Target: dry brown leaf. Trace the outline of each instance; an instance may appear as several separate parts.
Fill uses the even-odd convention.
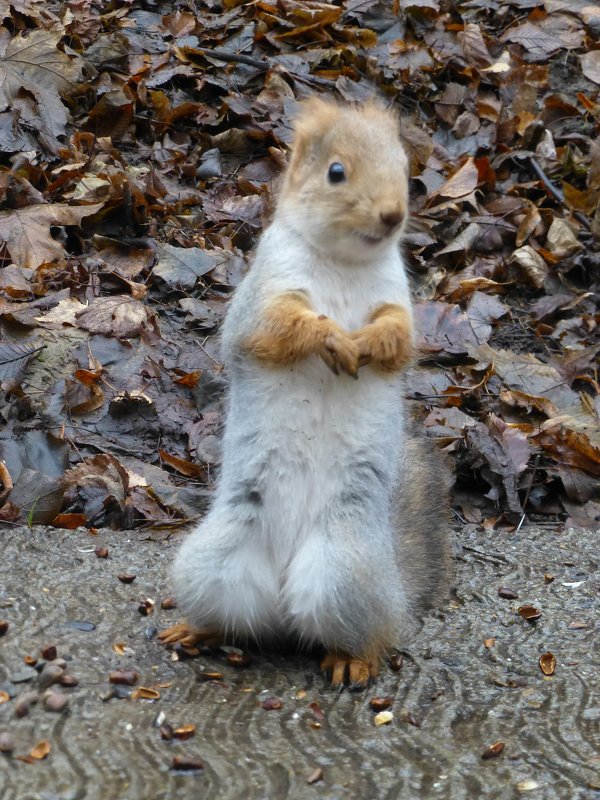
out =
[[[2,37],[0,44],[0,108],[20,106],[24,92],[35,98],[35,112],[38,118],[37,123],[43,132],[55,137],[64,134],[68,116],[67,108],[61,101],[60,95],[68,93],[79,77],[83,66],[82,59],[74,55],[68,56],[57,48],[63,35],[62,31],[39,30],[21,31],[13,37]]]
[[[180,473],[189,477],[197,477],[205,475],[205,470],[202,466],[170,454],[160,448],[159,453],[162,460]]]
[[[587,78],[600,85],[600,50],[593,50],[582,55],[580,59],[583,73]]]
[[[51,226],[79,226],[83,218],[93,215],[102,208],[102,204],[83,206],[71,206],[59,204],[39,204],[20,209],[0,212],[0,239],[5,242],[13,261],[18,267],[35,268],[43,264],[53,262],[65,257],[65,252],[62,244],[51,236]]]
[[[492,58],[486,45],[479,25],[472,23],[467,23],[463,31],[458,33],[458,40],[462,47],[467,63],[472,64],[477,67],[489,67],[492,63]]]
[[[547,241],[548,249],[558,258],[565,258],[582,249],[583,245],[578,240],[571,225],[566,221],[560,218],[554,218],[547,235]]]
[[[521,274],[529,284],[536,288],[541,288],[548,275],[548,267],[542,256],[537,253],[531,246],[526,245],[514,251],[510,259],[509,263],[517,265]]]
[[[77,313],[76,317],[79,326],[93,334],[100,334],[124,339],[138,337],[142,332],[156,328],[157,324],[155,315],[145,304],[128,296],[120,295],[112,297],[99,297],[94,299],[84,311]]]
[[[479,177],[477,167],[473,158],[469,157],[459,170],[440,187],[435,194],[439,196],[453,198],[458,198],[466,196],[472,193],[477,186]]]
[[[86,514],[70,513],[66,513],[64,514],[60,514],[55,517],[50,524],[54,527],[59,528],[70,529],[72,530],[85,525],[86,519]]]

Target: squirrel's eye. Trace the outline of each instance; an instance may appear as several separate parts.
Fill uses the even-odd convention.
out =
[[[345,181],[346,177],[345,167],[339,162],[333,162],[329,167],[328,174],[328,178],[331,183],[339,183]]]

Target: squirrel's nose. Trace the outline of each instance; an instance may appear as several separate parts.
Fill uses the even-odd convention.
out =
[[[404,215],[403,211],[397,210],[393,210],[391,211],[385,211],[380,213],[380,218],[383,223],[390,229],[397,226],[403,221]]]

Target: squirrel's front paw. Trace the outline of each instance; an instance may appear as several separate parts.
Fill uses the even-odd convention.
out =
[[[359,351],[356,344],[349,335],[340,330],[333,329],[325,335],[319,353],[320,356],[330,369],[337,375],[341,370],[354,378],[358,378],[359,356]]]
[[[358,349],[360,366],[371,364],[386,372],[400,371],[410,361],[413,350],[411,321],[405,310],[397,306],[393,313],[388,313],[375,318],[373,322],[350,334]]]

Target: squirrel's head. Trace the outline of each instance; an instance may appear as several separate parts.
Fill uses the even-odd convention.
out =
[[[290,161],[285,174],[277,209],[277,217],[284,220],[324,255],[352,262],[370,261],[380,250],[396,245],[401,236],[408,211],[408,159],[399,137],[399,122],[394,113],[375,100],[360,104],[340,104],[318,98],[312,98],[301,103],[295,123],[295,134]]]

